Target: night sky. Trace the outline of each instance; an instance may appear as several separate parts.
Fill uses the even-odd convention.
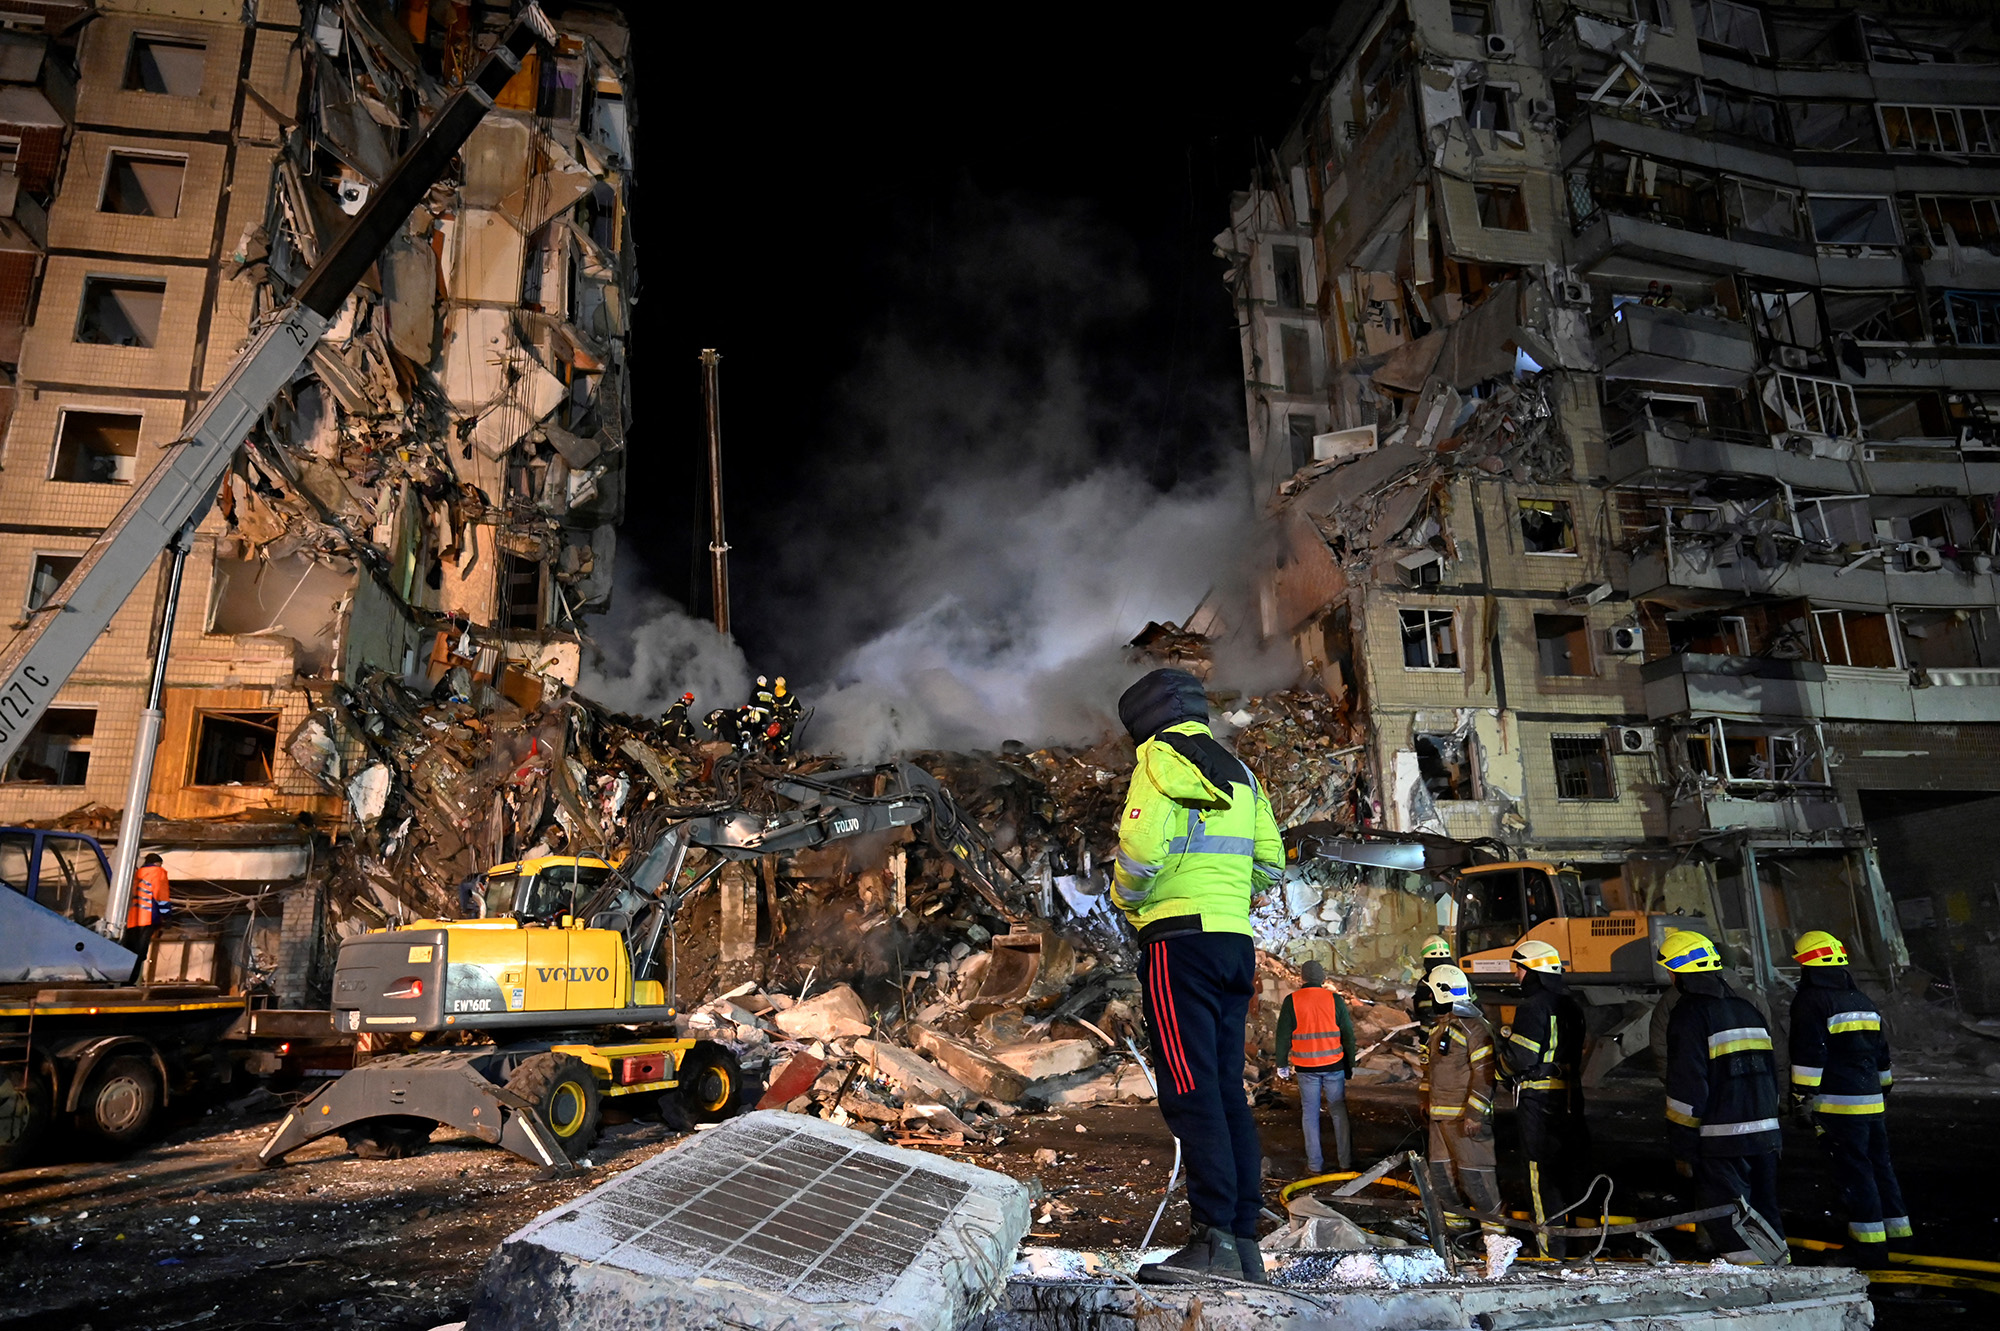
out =
[[[1079,308],[1097,300],[1095,256],[1143,290],[1143,299],[1071,330],[1086,346],[1081,374],[1122,419],[1096,443],[1164,489],[1216,464],[1217,449],[1242,446],[1240,363],[1232,311],[1210,246],[1259,151],[1281,134],[1304,94],[1299,40],[1331,6],[1272,6],[1199,17],[1075,6],[987,11],[990,21],[848,13],[803,19],[765,6],[671,6],[633,3],[638,117],[636,231],[642,283],[633,336],[634,414],[621,558],[624,573],[707,614],[699,348],[719,347],[734,628],[753,660],[787,656],[800,674],[830,668],[841,644],[839,626],[799,633],[823,590],[814,579],[866,577],[821,556],[786,559],[802,528],[843,521],[879,531],[907,518],[901,492],[922,480],[870,456],[868,345],[885,330],[1001,364],[1033,360],[1037,321],[1069,322],[1064,288],[981,258],[1022,229],[1088,235],[1076,267],[1050,280],[1074,287]]]

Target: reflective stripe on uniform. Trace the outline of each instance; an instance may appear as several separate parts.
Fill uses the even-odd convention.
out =
[[[1892,1072],[1888,1069],[1881,1069],[1879,1075],[1880,1085],[1885,1089],[1890,1088],[1893,1084],[1893,1077]]]
[[[1492,1107],[1491,1101],[1486,1097],[1476,1093],[1469,1095],[1468,1106],[1482,1114],[1490,1114]]]
[[[1525,1090],[1548,1091],[1568,1090],[1569,1084],[1566,1080],[1559,1078],[1549,1078],[1547,1079],[1531,1080],[1520,1083],[1521,1088]]]
[[[1234,855],[1255,857],[1255,838],[1207,835],[1198,809],[1189,809],[1187,835],[1170,840],[1168,847],[1168,854],[1198,853]]]
[[[1487,1045],[1472,1051],[1470,1055],[1471,1061],[1476,1062],[1492,1055],[1493,1049],[1491,1045]]]
[[[1913,1229],[1909,1217],[1889,1217],[1884,1220],[1885,1231],[1889,1237],[1907,1238],[1913,1236]]]
[[[1855,1240],[1865,1243],[1879,1243],[1886,1242],[1887,1234],[1886,1224],[1881,1222],[1849,1221],[1847,1228],[1849,1235]]]
[[[1542,1053],[1542,1047],[1540,1043],[1530,1040],[1518,1031],[1509,1036],[1510,1041],[1526,1049],[1539,1058]]]
[[[1744,1135],[1767,1131],[1780,1131],[1780,1121],[1774,1117],[1737,1123],[1719,1124],[1704,1124],[1699,1127],[1702,1136],[1721,1136]]]
[[[1814,1097],[1813,1106],[1818,1112],[1837,1114],[1874,1114],[1884,1112],[1884,1099],[1879,1093],[1870,1095],[1835,1095],[1825,1094]]]
[[[1881,1021],[1879,1014],[1871,1011],[1854,1011],[1833,1014],[1828,1020],[1827,1028],[1830,1034],[1849,1033],[1859,1031],[1880,1031]]]
[[[1116,852],[1117,865],[1130,877],[1142,879],[1152,878],[1159,873],[1161,866],[1138,861],[1129,856],[1122,849]]]
[[[1464,1106],[1447,1106],[1433,1105],[1430,1110],[1430,1117],[1435,1118],[1456,1118],[1462,1116],[1464,1110]]]
[[[1258,863],[1253,865],[1253,872],[1264,879],[1267,885],[1273,885],[1281,881],[1283,877],[1283,869],[1279,867]]]
[[[1791,1080],[1794,1085],[1803,1086],[1818,1086],[1822,1083],[1824,1069],[1819,1067],[1809,1067],[1793,1064],[1791,1071]]]
[[[1773,1047],[1768,1030],[1760,1027],[1750,1028],[1733,1028],[1711,1034],[1708,1040],[1708,1052],[1711,1059],[1732,1053],[1756,1050],[1770,1051]]]
[[[1694,1113],[1692,1104],[1669,1097],[1666,1101],[1666,1114],[1671,1122],[1688,1127],[1700,1127],[1700,1119]]]

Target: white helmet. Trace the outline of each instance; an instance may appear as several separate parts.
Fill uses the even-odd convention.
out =
[[[1471,989],[1465,972],[1455,965],[1442,965],[1432,970],[1423,982],[1430,991],[1434,1001],[1440,1005],[1449,1006],[1455,1003],[1471,1001]]]

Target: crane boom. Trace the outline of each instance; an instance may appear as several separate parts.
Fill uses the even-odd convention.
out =
[[[557,34],[536,3],[527,4],[467,82],[446,101],[421,136],[371,196],[351,225],[326,249],[280,316],[257,332],[236,358],[229,372],[55,593],[0,655],[0,767],[4,765],[165,549],[205,515],[234,456],[274,398],[292,380],[360,280],[440,177],[537,42],[553,48]],[[121,868],[106,917],[122,923],[130,888],[129,847],[119,846]],[[143,744],[135,761],[150,772],[151,748]],[[143,801],[145,785],[135,779],[136,798]]]

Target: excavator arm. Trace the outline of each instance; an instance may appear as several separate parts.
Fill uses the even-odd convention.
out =
[[[232,458],[275,397],[291,382],[358,283],[439,178],[535,44],[555,45],[556,33],[537,5],[530,2],[503,35],[469,81],[449,98],[343,234],[325,251],[288,306],[252,337],[227,374],[46,605],[31,614],[28,624],[0,654],[0,767],[4,765],[164,551],[184,541],[209,508]],[[107,921],[123,922],[129,900],[134,835],[122,838]],[[151,745],[142,743],[138,761],[150,773]],[[143,802],[146,785],[135,779],[136,798]]]

